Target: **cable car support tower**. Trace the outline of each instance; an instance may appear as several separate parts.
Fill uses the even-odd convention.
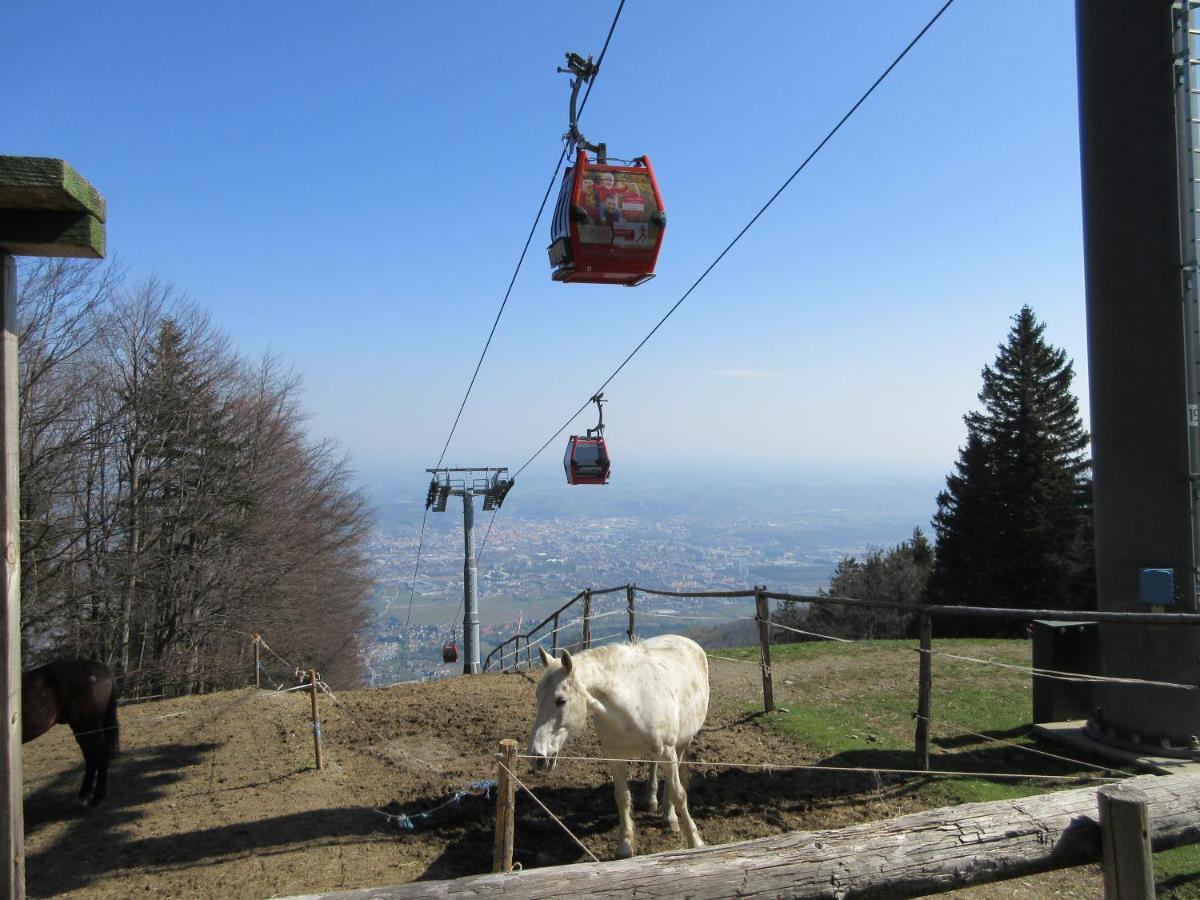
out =
[[[450,495],[463,497],[465,558],[464,569],[463,674],[476,674],[480,672],[479,623],[477,587],[477,565],[474,538],[474,498],[482,495],[484,512],[500,508],[515,479],[508,476],[508,468],[432,468],[427,470],[432,476],[426,500],[426,509],[436,512],[445,512]]]

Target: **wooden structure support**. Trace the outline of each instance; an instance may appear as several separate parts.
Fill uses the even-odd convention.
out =
[[[528,898],[691,897],[710,898],[754,895],[823,898],[838,896],[913,897],[1100,861],[1101,843],[1097,790],[1093,787],[1003,801],[965,804],[832,831],[796,832],[734,844],[667,852],[611,862],[577,864],[463,878],[447,881],[430,881],[309,896],[308,900],[391,900],[435,896]],[[1125,783],[1144,792],[1150,809],[1150,834],[1156,851],[1200,841],[1195,824],[1200,813],[1200,775],[1141,776]]]
[[[20,581],[18,359],[16,309],[16,283],[15,260],[7,253],[0,251],[0,312],[3,320],[0,336],[0,361],[3,464],[0,473],[0,503],[4,534],[3,642],[0,648],[0,671],[3,720],[5,724],[5,761],[0,761],[0,793],[4,797],[5,815],[0,818],[0,850],[6,862],[0,884],[3,898],[20,898],[25,896],[25,875],[21,738],[21,702]]]
[[[6,862],[0,866],[0,899],[15,900],[25,897],[25,873],[21,739],[20,547],[19,504],[19,384],[16,270],[14,256],[102,258],[105,251],[106,204],[98,191],[63,160],[32,157],[0,156],[0,371],[3,384],[0,405],[3,465],[0,475],[0,507],[3,517],[5,575],[1,600],[4,626],[0,658],[0,712],[4,725],[4,759],[0,761],[0,793],[5,806],[0,822],[0,851]]]

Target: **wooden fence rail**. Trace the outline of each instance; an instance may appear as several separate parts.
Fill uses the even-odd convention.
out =
[[[836,830],[790,833],[741,843],[654,854],[621,861],[587,863],[316,895],[307,900],[390,900],[434,896],[502,896],[506,898],[673,897],[713,898],[759,896],[807,898],[914,897],[1101,861],[1103,854],[1097,789],[1083,788],[1011,800],[964,804]],[[1149,837],[1155,852],[1200,841],[1200,775],[1141,776],[1124,782],[1126,788],[1144,793],[1149,823]],[[537,849],[523,844],[517,835],[516,859]]]
[[[512,655],[514,666],[520,661],[519,650],[524,640],[527,666],[533,661],[529,652],[531,638],[547,625],[551,625],[553,635],[552,654],[556,655],[559,646],[558,633],[560,616],[578,602],[582,602],[581,647],[591,648],[592,597],[625,589],[629,621],[628,635],[631,640],[635,635],[635,597],[638,592],[650,595],[676,597],[753,597],[759,634],[764,710],[769,713],[775,709],[771,660],[770,600],[816,604],[826,604],[907,612],[918,618],[921,657],[919,665],[914,744],[918,768],[928,769],[930,750],[930,718],[932,691],[932,624],[935,618],[966,618],[1017,621],[1062,617],[1063,610],[1015,609],[936,605],[916,605],[819,595],[802,595],[768,591],[765,585],[745,591],[676,592],[644,588],[629,584],[619,587],[583,590],[527,633],[514,635],[498,645],[486,659],[483,667],[486,671],[494,658],[499,653],[499,666],[503,671],[508,654],[504,648],[514,644],[516,651]],[[1099,622],[1133,624],[1160,624],[1178,626],[1200,626],[1200,614],[1156,613],[1135,613],[1080,611],[1078,617]]]
[[[1044,609],[1018,609],[941,605],[917,605],[832,596],[795,594],[769,591],[762,588],[734,591],[703,591],[681,592],[647,588],[627,585],[581,591],[528,632],[510,637],[495,647],[485,661],[483,668],[487,670],[495,655],[505,656],[504,648],[520,639],[529,639],[553,621],[557,647],[558,616],[586,597],[589,607],[592,597],[624,590],[632,594],[638,592],[654,596],[711,598],[764,597],[769,600],[815,604],[825,604],[898,611],[938,618],[968,618],[1013,621],[1028,621],[1036,619],[1060,619],[1066,613],[1062,610]],[[1200,613],[1158,613],[1081,610],[1072,612],[1072,616],[1094,622],[1121,624],[1152,624],[1182,626],[1200,626]],[[590,628],[589,617],[585,614],[585,625]],[[630,604],[632,632],[632,600]]]

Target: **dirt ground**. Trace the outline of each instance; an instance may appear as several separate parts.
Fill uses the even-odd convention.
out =
[[[523,750],[534,712],[534,679],[524,674],[492,674],[320,697],[325,769],[314,769],[309,697],[302,692],[241,691],[122,707],[122,752],[111,773],[109,798],[99,809],[82,811],[73,804],[83,764],[68,728],[62,727],[24,747],[27,880],[30,897],[127,898],[137,897],[264,898],[475,874],[490,870],[492,802],[471,792],[473,783],[494,777],[493,758],[500,739],[516,738]],[[789,831],[830,828],[912,812],[920,808],[904,782],[884,783],[874,777],[721,768],[693,774],[689,806],[707,844],[719,844]],[[707,726],[696,741],[696,758],[798,764],[816,763],[789,741],[760,727],[745,709],[762,698],[757,667],[714,661],[711,669],[712,703]],[[616,840],[616,814],[607,770],[597,763],[564,761],[548,776],[523,765],[518,774],[601,860],[612,858]],[[515,858],[527,867],[584,861],[583,852],[523,794],[518,793]],[[1102,893],[1097,870],[1089,867],[958,892],[961,898],[1096,897]],[[683,840],[643,810],[635,816],[641,854],[682,847]],[[777,667],[777,702],[786,704],[801,687],[786,687],[786,665]],[[579,756],[600,755],[590,734],[564,751]]]

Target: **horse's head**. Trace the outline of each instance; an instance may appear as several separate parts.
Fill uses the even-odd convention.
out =
[[[545,672],[538,685],[536,692],[538,704],[537,714],[530,736],[529,751],[538,769],[553,769],[558,755],[572,734],[586,725],[588,693],[578,681],[576,667],[569,653],[564,650],[560,660],[554,660],[539,646],[539,653]]]

